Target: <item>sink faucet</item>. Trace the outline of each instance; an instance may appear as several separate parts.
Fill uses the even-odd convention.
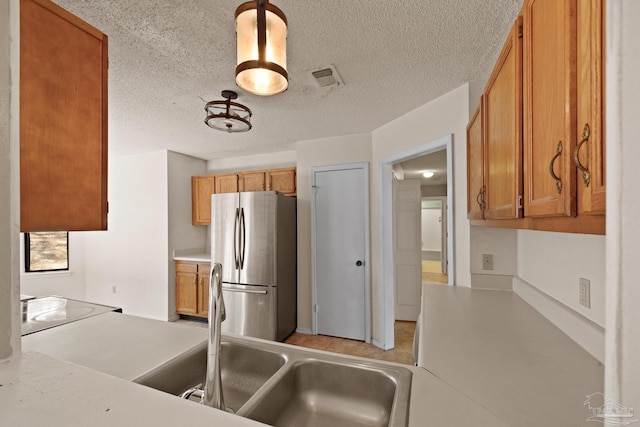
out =
[[[211,267],[209,289],[209,307],[208,314],[209,330],[207,360],[207,368],[204,392],[202,403],[218,409],[225,410],[222,388],[220,365],[220,349],[221,323],[225,320],[226,316],[225,308],[222,291],[222,266],[218,263],[214,263]]]
[[[218,263],[214,263],[210,271],[209,290],[209,300],[208,321],[209,327],[206,377],[204,391],[200,388],[201,384],[196,387],[186,391],[180,396],[184,399],[189,399],[193,396],[199,397],[202,404],[222,410],[232,412],[231,409],[225,408],[222,389],[220,365],[220,351],[221,323],[226,319],[226,314],[222,291],[222,265]]]

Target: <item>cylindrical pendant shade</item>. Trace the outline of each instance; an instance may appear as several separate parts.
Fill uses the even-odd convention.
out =
[[[286,69],[286,47],[287,23],[285,15],[275,6],[263,0],[246,2],[239,6],[236,13],[237,53],[236,84],[244,90],[257,95],[272,95],[280,93],[286,90],[288,86],[288,75]],[[261,19],[261,11],[259,7],[265,8]]]

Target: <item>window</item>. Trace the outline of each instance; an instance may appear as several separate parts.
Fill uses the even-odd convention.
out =
[[[68,253],[68,232],[33,232],[29,233],[25,233],[25,272],[45,272],[52,271],[69,270]]]

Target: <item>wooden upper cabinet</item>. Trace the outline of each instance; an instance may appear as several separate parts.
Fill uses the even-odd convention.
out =
[[[578,190],[579,213],[604,215],[606,209],[605,154],[605,99],[604,92],[605,72],[604,25],[605,9],[603,0],[577,0],[577,43],[578,47],[577,62],[577,143],[573,156],[578,168],[577,186]]]
[[[233,173],[235,174],[215,175],[215,179],[214,184],[215,185],[214,192],[215,194],[226,193],[239,192],[239,179],[238,174]]]
[[[211,221],[211,195],[223,193],[244,192],[272,190],[281,192],[288,196],[296,196],[296,167],[277,169],[248,171],[232,173],[196,176],[192,176],[192,225],[209,225]]]
[[[484,219],[509,219],[522,217],[521,200],[523,192],[522,182],[522,19],[520,16],[513,26],[485,89],[483,101],[484,136],[483,140],[484,182]]]
[[[523,10],[524,80],[524,135],[525,157],[524,167],[525,193],[524,203],[525,215],[531,217],[560,216],[574,216],[576,212],[576,167],[572,158],[576,140],[576,0],[526,0]]]
[[[107,226],[107,36],[98,30],[48,0],[20,0],[20,153],[21,231],[51,231],[106,230]]]
[[[207,175],[205,176],[192,176],[192,221],[193,225],[205,225],[211,223],[211,195],[214,194],[214,175]]]
[[[261,191],[265,191],[265,173],[262,171],[257,171],[255,172],[244,172],[239,174],[239,191],[244,192]]]
[[[266,171],[267,179],[267,190],[278,191],[288,195],[296,195],[296,168],[287,168],[285,169],[277,169]]]
[[[482,108],[483,102],[481,97],[480,102],[475,111],[467,127],[467,203],[468,219],[483,219],[483,209],[484,205],[483,200],[484,193],[483,172],[483,113]]]

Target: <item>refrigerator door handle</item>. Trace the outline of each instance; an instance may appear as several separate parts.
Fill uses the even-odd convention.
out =
[[[245,250],[246,244],[246,228],[244,212],[244,208],[240,208],[240,220],[241,226],[240,230],[241,236],[241,241],[242,243],[240,251],[240,269],[244,269]]]
[[[233,292],[238,293],[259,294],[266,295],[268,292],[266,290],[262,291],[255,290],[239,289],[222,287],[223,291]]]
[[[238,244],[238,227],[240,219],[239,212],[239,208],[236,208],[235,220],[234,221],[233,244],[233,251],[235,266],[236,270],[240,268],[240,263],[238,253],[237,242]]]

